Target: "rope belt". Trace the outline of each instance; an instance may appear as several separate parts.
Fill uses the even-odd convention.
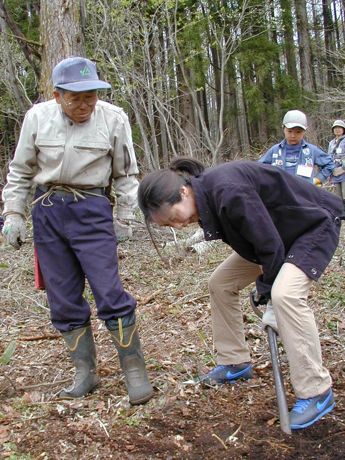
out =
[[[50,200],[50,197],[55,194],[57,196],[64,196],[72,194],[74,201],[78,202],[79,199],[86,199],[86,195],[103,197],[106,198],[105,193],[105,188],[100,187],[87,189],[83,189],[77,188],[67,185],[50,185],[52,186],[39,185],[37,188],[44,193],[32,202],[31,205],[33,205],[41,201],[42,206],[53,206],[54,203]]]

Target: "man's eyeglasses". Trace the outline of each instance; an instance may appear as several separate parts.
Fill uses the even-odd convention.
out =
[[[88,107],[92,107],[97,103],[98,97],[97,93],[87,95],[83,95],[85,96],[79,98],[79,97],[70,101],[67,101],[64,96],[64,95],[60,93],[61,94],[61,98],[66,107],[70,108],[71,109],[75,109],[79,108],[82,104],[86,104]]]

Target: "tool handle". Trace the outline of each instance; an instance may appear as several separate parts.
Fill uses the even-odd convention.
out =
[[[282,374],[279,363],[279,353],[277,343],[277,335],[273,328],[267,326],[266,328],[268,336],[269,347],[270,351],[275,385],[275,390],[277,399],[281,430],[287,434],[291,434],[291,431],[289,417],[289,413],[285,393],[284,383]]]

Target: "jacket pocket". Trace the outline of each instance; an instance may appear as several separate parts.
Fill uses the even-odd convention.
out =
[[[36,147],[38,151],[37,156],[38,164],[54,168],[59,165],[62,161],[63,155],[64,155],[65,145],[64,141],[60,140],[44,139],[38,139],[36,142]]]
[[[110,144],[105,142],[90,141],[88,142],[80,142],[79,140],[78,144],[74,145],[74,148],[76,152],[85,155],[83,154],[89,153],[92,155],[101,156],[99,157],[107,155],[111,148]]]

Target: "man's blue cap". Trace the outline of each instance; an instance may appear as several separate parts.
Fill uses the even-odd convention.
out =
[[[101,80],[99,80],[96,69],[96,65],[87,58],[79,57],[71,57],[63,60],[54,67],[52,74],[53,86],[62,89],[73,92],[80,92],[111,88],[110,84]]]

